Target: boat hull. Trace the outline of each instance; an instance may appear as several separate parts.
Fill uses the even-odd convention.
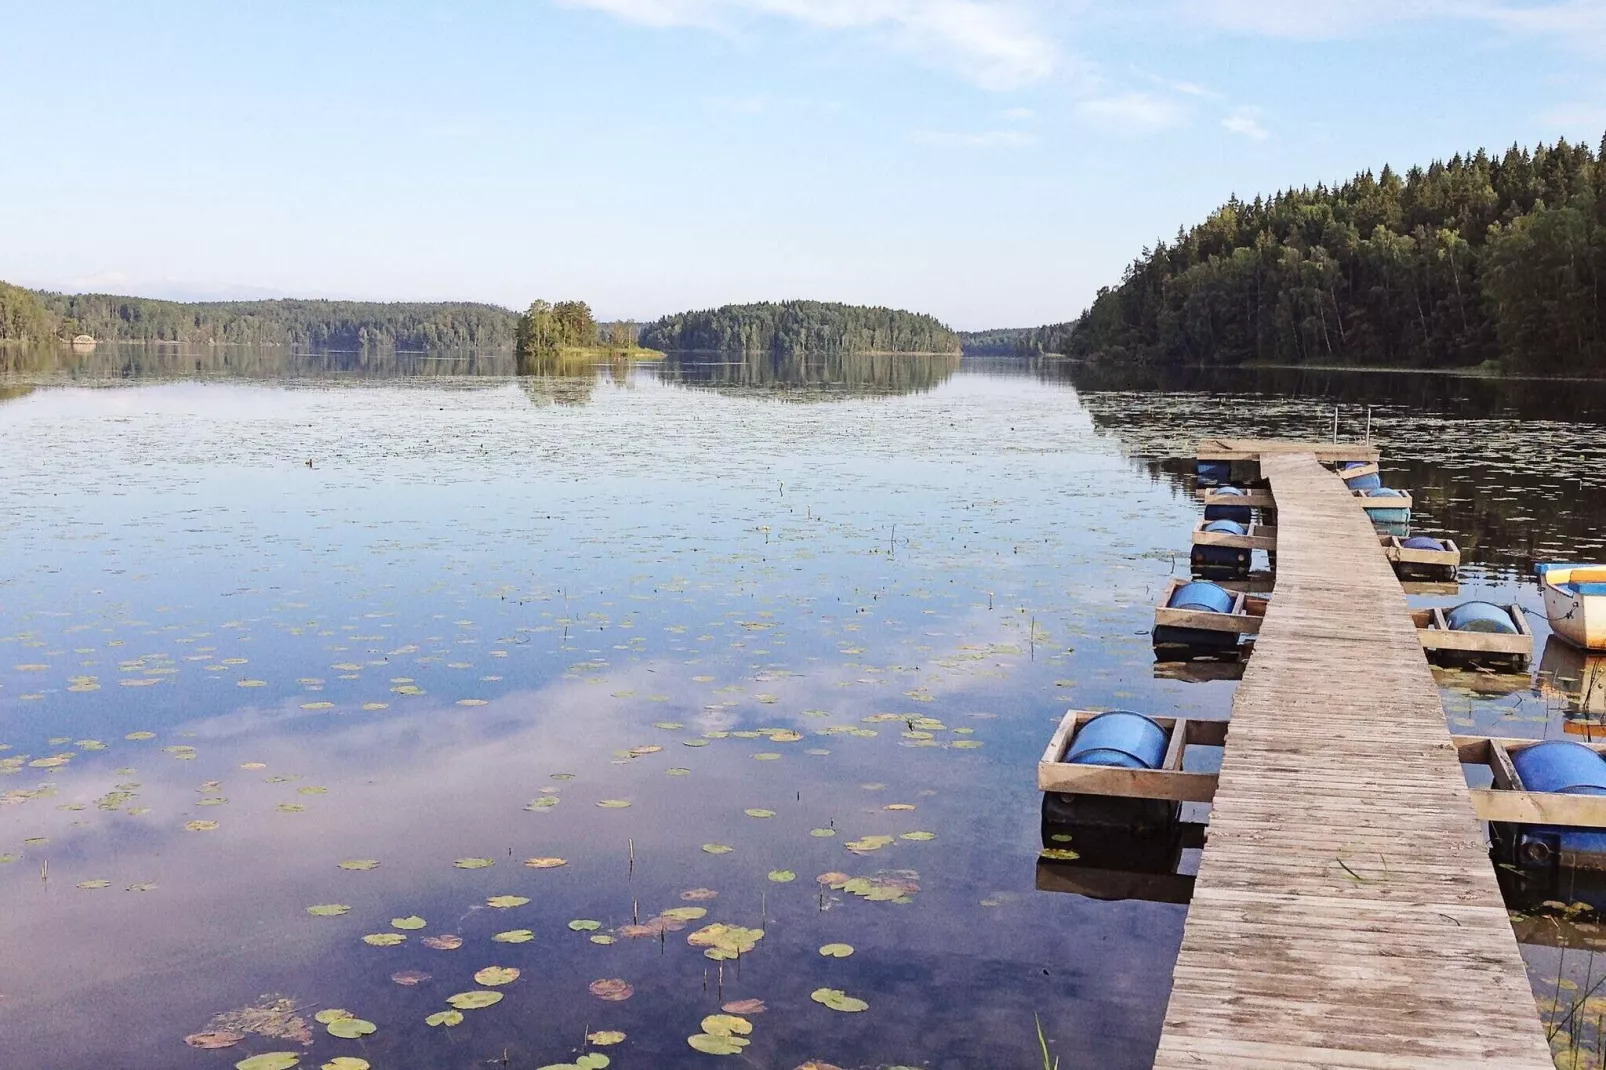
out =
[[[1598,587],[1606,569],[1595,566],[1587,569],[1549,568],[1542,576],[1541,584],[1545,601],[1546,614],[1553,632],[1572,645],[1588,651],[1606,651],[1606,595],[1580,591],[1578,587]]]

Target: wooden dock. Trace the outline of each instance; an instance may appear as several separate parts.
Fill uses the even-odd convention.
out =
[[[1305,449],[1216,440],[1208,452],[1259,461],[1279,509],[1276,589],[1236,697],[1213,809],[1155,1065],[1163,1070],[1306,1068],[1398,1070],[1499,1067],[1545,1070],[1553,1065],[1528,981],[1432,677],[1400,586],[1358,501],[1321,459],[1376,459],[1352,447]]]

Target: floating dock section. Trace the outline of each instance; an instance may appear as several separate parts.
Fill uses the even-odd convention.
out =
[[[1306,1068],[1417,1070],[1481,1067],[1546,1070],[1553,1065],[1515,938],[1434,682],[1399,582],[1359,501],[1322,462],[1377,461],[1376,451],[1352,446],[1212,440],[1200,446],[1200,460],[1257,463],[1276,500],[1277,584],[1237,695],[1156,1062],[1162,1070]]]

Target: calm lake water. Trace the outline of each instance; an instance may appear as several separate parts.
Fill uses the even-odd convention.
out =
[[[1330,436],[1335,403],[1346,435],[1372,419],[1388,482],[1417,494],[1417,531],[1454,536],[1467,553],[1461,593],[1538,606],[1533,559],[1606,556],[1606,388],[1422,376],[1268,372],[1146,378],[1056,364],[919,358],[623,367],[521,380],[498,358],[368,360],[104,350],[87,359],[13,359],[0,393],[0,1028],[7,1067],[222,1068],[263,1052],[295,1052],[304,1068],[349,1055],[386,1068],[546,1067],[601,1051],[618,1067],[706,1067],[687,1040],[727,1002],[763,1000],[734,1065],[961,1068],[1039,1065],[1037,1018],[1064,1068],[1148,1067],[1158,1037],[1186,907],[1039,892],[1037,758],[1066,707],[1226,717],[1235,685],[1156,670],[1149,637],[1154,600],[1187,565],[1188,531],[1198,518],[1183,458],[1202,434]],[[1534,678],[1444,673],[1447,713],[1455,728],[1521,736],[1561,735],[1586,703]],[[1588,953],[1529,948],[1537,994],[1601,973]],[[457,994],[485,991],[504,997],[453,1026],[425,1024]],[[763,931],[723,961],[705,955],[711,923]],[[313,1015],[340,1008],[377,1027],[358,1039],[333,1036]],[[234,1047],[196,1050],[183,1038],[208,1031],[246,1034]],[[847,1012],[810,997],[824,988],[868,1005]],[[520,971],[501,986],[474,977],[493,965]]]

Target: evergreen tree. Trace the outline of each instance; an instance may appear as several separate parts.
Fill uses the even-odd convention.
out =
[[[1606,139],[1600,153],[1562,141],[1530,151],[1514,145],[1496,159],[1482,151],[1406,171],[1362,172],[1340,186],[1292,189],[1246,203],[1234,196],[1202,223],[1140,253],[1116,287],[1102,289],[1064,345],[1074,355],[1210,366],[1250,362],[1445,367],[1499,363],[1514,371],[1606,374]]]

